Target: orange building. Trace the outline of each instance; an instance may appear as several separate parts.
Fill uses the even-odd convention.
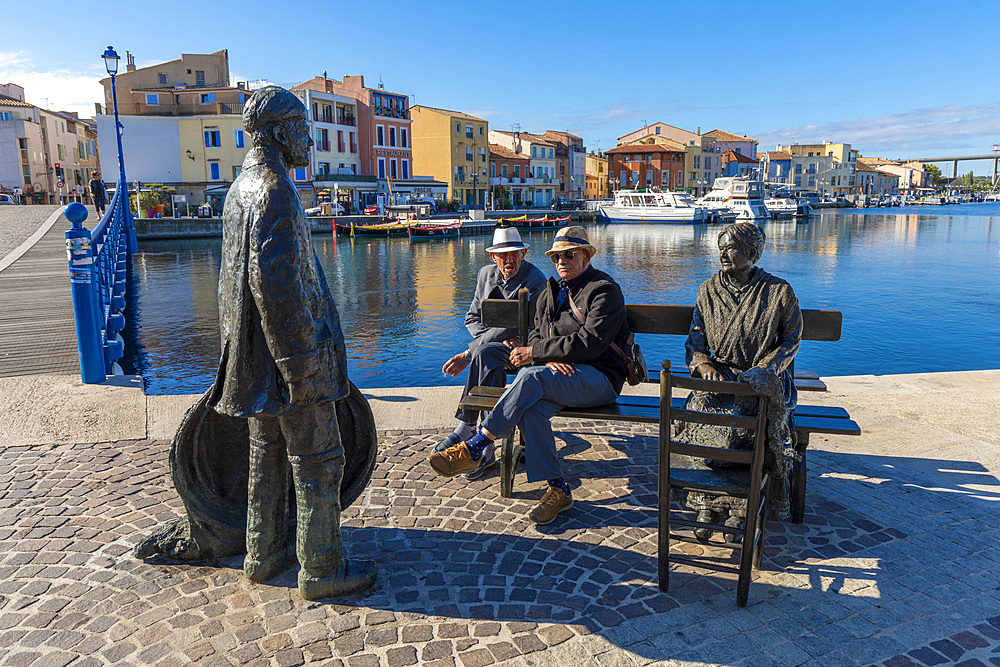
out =
[[[608,163],[608,173],[609,181],[615,189],[626,188],[643,188],[656,187],[675,190],[683,188],[685,153],[683,149],[676,149],[666,145],[656,144],[621,145],[604,153]]]

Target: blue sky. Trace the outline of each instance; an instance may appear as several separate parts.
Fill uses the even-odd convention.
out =
[[[333,78],[362,73],[371,86],[381,78],[387,89],[411,95],[411,102],[464,111],[486,118],[494,129],[509,129],[516,122],[523,131],[567,130],[583,137],[589,149],[614,147],[616,138],[649,122],[661,121],[691,130],[721,129],[758,138],[763,149],[787,142],[846,141],[867,155],[897,158],[990,153],[1000,138],[999,2],[852,2],[590,2],[358,2],[180,2],[99,4],[80,11],[49,13],[43,22],[26,20],[31,10],[22,3],[14,12],[18,30],[4,29],[0,47],[0,81],[24,85],[29,102],[92,116],[104,70],[100,55],[108,44],[135,54],[139,67],[177,58],[180,53],[206,53],[228,48],[233,78],[293,85],[325,71]],[[974,164],[977,173],[986,173],[988,162]]]

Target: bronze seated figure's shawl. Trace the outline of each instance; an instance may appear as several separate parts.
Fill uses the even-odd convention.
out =
[[[768,397],[768,433],[764,469],[771,475],[770,506],[773,514],[782,519],[789,517],[789,458],[794,455],[792,414],[798,400],[790,367],[801,342],[802,318],[797,299],[790,284],[754,266],[746,286],[740,286],[721,271],[700,286],[686,346],[686,363],[691,370],[708,361],[729,381],[744,381]],[[749,431],[712,426],[688,424],[679,426],[685,433],[684,439],[695,444],[752,450],[753,438]],[[691,410],[748,415],[755,414],[756,399],[694,391],[686,401]],[[721,499],[703,494],[689,494],[685,502],[693,509],[725,513],[742,519],[744,501],[737,499]],[[706,465],[715,468],[724,467],[722,462],[707,460]]]

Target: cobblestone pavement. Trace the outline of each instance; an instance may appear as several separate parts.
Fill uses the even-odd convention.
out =
[[[0,665],[188,664],[487,665],[802,664],[1000,664],[1000,601],[996,504],[1000,487],[991,475],[954,461],[938,461],[939,476],[933,485],[908,470],[905,459],[812,451],[806,524],[769,523],[763,570],[756,575],[747,609],[736,609],[733,577],[706,571],[674,568],[666,595],[656,588],[655,439],[650,430],[576,421],[560,435],[567,476],[575,486],[575,507],[554,525],[537,528],[525,518],[543,490],[518,475],[513,499],[500,499],[496,472],[472,483],[433,476],[422,459],[444,433],[435,431],[381,432],[379,463],[370,487],[343,518],[345,541],[352,555],[376,559],[380,578],[376,591],[362,598],[307,603],[298,597],[294,569],[264,586],[243,580],[240,557],[195,567],[146,563],[131,558],[129,548],[154,526],[179,515],[181,505],[168,479],[168,442],[150,440],[12,448],[0,451]]]
[[[2,259],[9,253],[30,237],[48,218],[59,207],[54,205],[26,205],[24,206],[0,206],[0,259]],[[90,214],[89,220],[93,219],[94,211],[93,207],[88,207]]]

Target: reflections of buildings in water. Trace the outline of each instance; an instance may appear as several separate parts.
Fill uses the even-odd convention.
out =
[[[827,375],[878,374],[1000,367],[1000,344],[996,322],[1000,312],[1000,216],[963,216],[903,211],[866,213],[823,212],[806,223],[767,222],[767,248],[759,265],[792,283],[803,307],[838,309],[844,313],[843,339],[837,344],[804,342],[798,365]],[[440,371],[441,363],[468,343],[463,317],[473,294],[477,270],[488,262],[489,235],[445,239],[349,238],[316,234],[314,243],[338,306],[348,347],[351,378],[361,387],[424,386],[459,383],[463,378],[444,378]],[[137,299],[126,331],[127,362],[146,378],[148,393],[200,392],[211,383],[219,357],[216,290],[219,262],[219,239],[143,242],[133,265]],[[718,269],[717,226],[649,225],[588,225],[599,252],[593,263],[619,280],[629,302],[692,304],[698,286]],[[683,338],[676,336],[639,336],[648,360],[683,360]],[[530,258],[548,275],[554,275],[552,264],[544,255],[555,231],[525,232]]]

